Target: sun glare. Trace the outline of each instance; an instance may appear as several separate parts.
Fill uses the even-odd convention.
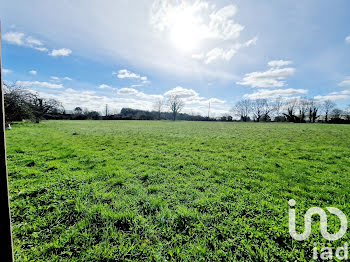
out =
[[[170,38],[174,46],[181,51],[188,52],[192,51],[198,47],[200,41],[199,36],[199,27],[195,15],[191,12],[182,11],[173,17],[172,25],[170,33]]]

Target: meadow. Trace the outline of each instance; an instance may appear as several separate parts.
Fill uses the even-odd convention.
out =
[[[349,232],[340,241],[328,242],[320,235],[316,216],[311,236],[307,240],[299,242],[291,238],[288,231],[288,199],[295,199],[299,232],[303,230],[303,213],[312,206],[326,207],[335,206],[350,216],[350,125],[266,123],[191,122],[144,121],[44,121],[39,124],[29,123],[14,124],[12,130],[7,130],[8,167],[15,257],[16,261],[293,261],[311,261],[313,242],[335,246],[349,241]],[[339,221],[330,215],[329,231],[338,231]]]

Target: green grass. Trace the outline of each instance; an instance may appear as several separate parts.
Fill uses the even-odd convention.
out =
[[[349,234],[332,243],[322,239],[316,222],[311,237],[303,242],[293,241],[288,232],[288,200],[292,198],[297,201],[298,224],[302,230],[303,215],[308,208],[334,206],[350,216],[350,126],[341,125],[254,123],[170,122],[143,121],[49,121],[38,124],[22,123],[14,125],[12,130],[7,131],[8,164],[12,214],[15,257],[17,261],[195,261],[263,260],[268,261],[310,261],[314,242],[336,246],[349,240]],[[333,216],[329,223],[330,231],[337,231],[340,222]]]

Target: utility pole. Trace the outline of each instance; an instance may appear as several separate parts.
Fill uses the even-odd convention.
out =
[[[108,104],[106,104],[105,115],[107,118],[108,114]]]
[[[5,127],[4,97],[3,92],[2,77],[1,54],[1,20],[0,23],[0,97],[1,101],[0,106],[0,121],[1,125],[0,130],[0,190],[0,255],[1,261],[6,261],[12,262],[13,260],[12,238],[11,231],[11,223],[10,210],[8,190],[8,176],[7,169],[6,150]]]

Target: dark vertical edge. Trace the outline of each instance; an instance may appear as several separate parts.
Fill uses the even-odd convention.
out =
[[[1,58],[1,20],[0,23],[0,97],[1,101],[0,110],[0,122],[1,126],[0,143],[0,261],[13,261],[13,249],[12,245],[11,224],[10,207],[9,203],[8,184],[7,162],[6,157],[6,149],[5,126],[4,98],[3,87],[2,71]]]

